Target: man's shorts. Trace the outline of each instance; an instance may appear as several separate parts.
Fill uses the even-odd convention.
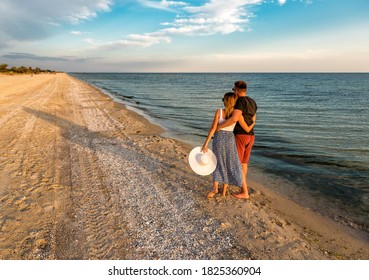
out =
[[[252,148],[252,147],[254,143],[255,137],[254,135],[238,134],[234,136],[236,136],[236,142],[239,158],[242,164],[248,164]]]

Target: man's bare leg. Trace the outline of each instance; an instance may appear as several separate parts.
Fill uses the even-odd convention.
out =
[[[224,184],[223,186],[222,195],[223,197],[226,196],[227,191],[228,187],[228,184]]]
[[[244,199],[249,199],[249,196],[247,184],[246,177],[248,169],[248,164],[246,164],[242,163],[242,185],[241,192],[233,195],[235,198]]]

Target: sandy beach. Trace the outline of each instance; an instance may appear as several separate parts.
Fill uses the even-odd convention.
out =
[[[264,259],[268,260],[309,259],[369,259],[369,242],[367,234],[358,232],[319,215],[292,202],[271,191],[265,183],[251,172],[248,184],[251,191],[250,201],[237,200],[230,196],[207,199],[206,194],[211,188],[211,176],[201,177],[192,172],[188,164],[187,157],[192,147],[177,140],[161,137],[162,129],[148,122],[145,118],[127,109],[95,88],[64,73],[35,75],[0,75],[0,259],[32,260],[57,259],[101,260],[118,259],[178,259],[182,260],[213,259]],[[231,193],[238,190],[231,187]]]

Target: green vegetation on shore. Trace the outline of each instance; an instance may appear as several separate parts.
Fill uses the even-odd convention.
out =
[[[31,74],[50,73],[56,73],[56,71],[49,70],[45,70],[41,69],[38,67],[35,68],[23,66],[17,67],[14,66],[10,68],[8,68],[8,64],[0,64],[0,73],[15,74]]]

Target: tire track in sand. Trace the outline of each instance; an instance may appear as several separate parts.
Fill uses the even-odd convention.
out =
[[[102,181],[104,176],[99,167],[98,159],[95,154],[95,148],[93,144],[94,138],[101,136],[100,131],[108,131],[112,130],[110,122],[101,114],[96,116],[97,108],[96,101],[88,97],[88,90],[71,80],[71,87],[68,98],[70,98],[72,104],[79,104],[72,107],[75,126],[69,131],[70,147],[70,156],[72,164],[72,184],[73,188],[72,193],[76,210],[77,218],[82,224],[82,229],[85,240],[84,251],[85,249],[85,258],[92,259],[109,259],[124,258],[125,242],[121,237],[124,232],[114,212],[115,206],[111,196],[113,190]],[[90,119],[96,120],[100,120],[98,129],[92,129],[88,122]],[[82,111],[80,105],[86,102],[90,103]],[[87,122],[84,115],[87,114]]]

